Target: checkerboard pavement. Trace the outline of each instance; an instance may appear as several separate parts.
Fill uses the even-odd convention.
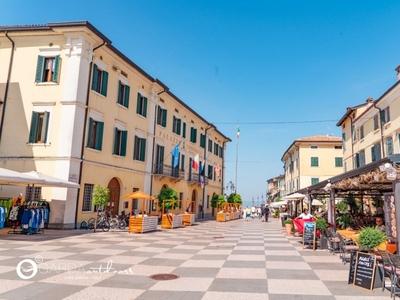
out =
[[[120,231],[96,233],[80,230],[32,236],[0,234],[0,299],[116,299],[120,300],[131,299],[265,299],[307,299],[372,300],[388,299],[391,294],[387,291],[382,292],[380,288],[369,291],[347,284],[348,274],[348,264],[343,265],[338,256],[323,250],[302,249],[301,238],[286,235],[279,220],[273,219],[266,223],[256,219],[245,220],[241,219],[224,223],[212,221],[197,222],[194,226],[175,229],[163,229],[151,233],[137,234]],[[21,279],[16,272],[17,265],[25,259],[31,259],[37,267],[37,275],[28,279]],[[150,275],[159,273],[176,274],[180,278],[166,281],[151,280]],[[24,270],[33,265],[25,262],[21,266]],[[24,275],[29,276],[33,271],[27,271]]]

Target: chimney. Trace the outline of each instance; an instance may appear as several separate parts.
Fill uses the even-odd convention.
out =
[[[370,97],[366,100],[367,106],[367,107],[371,106],[374,102],[374,99],[371,97]]]
[[[395,69],[397,72],[397,79],[400,80],[400,65]]]

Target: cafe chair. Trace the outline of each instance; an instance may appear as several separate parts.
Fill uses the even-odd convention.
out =
[[[389,261],[393,268],[392,278],[391,285],[391,298],[392,296],[394,300],[396,296],[396,287],[399,287],[400,271],[400,256],[388,253],[389,257]]]
[[[349,240],[345,240],[343,236],[339,234],[337,234],[337,236],[339,239],[339,247],[341,252],[340,257],[341,258],[343,263],[346,264],[346,254],[350,254],[352,252],[360,250],[359,248],[353,241]]]
[[[334,233],[330,230],[325,228],[324,233],[327,238],[329,247],[329,251],[335,255],[337,253],[335,252],[338,247],[337,247],[340,241],[338,237],[337,238],[336,233]]]
[[[394,265],[391,262],[389,257],[390,253],[385,250],[376,249],[378,253],[377,258],[378,262],[382,264],[383,270],[382,287],[382,291],[386,290],[385,289],[385,277],[389,277],[391,284],[390,291],[391,289],[391,295],[392,297],[393,283],[393,278],[395,271]]]

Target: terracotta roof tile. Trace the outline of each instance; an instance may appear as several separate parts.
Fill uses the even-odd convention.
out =
[[[330,142],[328,141],[335,142],[341,142],[343,138],[331,136],[327,136],[319,135],[320,136],[315,136],[300,138],[296,139],[296,141],[303,141],[320,142]]]

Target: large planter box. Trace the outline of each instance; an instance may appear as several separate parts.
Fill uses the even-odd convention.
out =
[[[129,233],[133,232],[142,233],[146,232],[155,231],[157,230],[158,218],[159,217],[153,216],[145,216],[143,217],[130,217],[129,221],[128,230]]]

